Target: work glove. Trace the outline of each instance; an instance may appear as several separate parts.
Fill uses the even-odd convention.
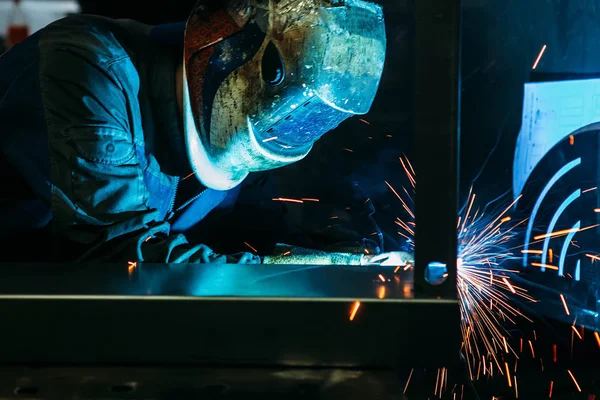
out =
[[[179,255],[178,259],[171,262],[186,263],[185,257],[189,263],[202,263],[225,264],[261,264],[261,259],[259,256],[244,252],[232,254],[224,255],[216,253],[209,247],[205,245],[197,245],[187,251],[186,253]]]

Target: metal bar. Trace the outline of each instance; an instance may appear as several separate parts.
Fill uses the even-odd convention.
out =
[[[281,399],[357,400],[372,399],[375,392],[377,400],[390,400],[401,399],[404,386],[394,371],[386,371],[330,369],[292,369],[276,368],[272,369],[228,368],[167,369],[155,368],[116,368],[24,368],[0,369],[0,398],[5,399],[21,398],[94,400],[99,399],[155,399],[159,400],[260,398]]]
[[[0,366],[139,366],[172,368],[178,366],[209,367],[213,366],[264,367],[290,366],[299,367],[378,368],[450,366],[456,363],[460,342],[458,330],[447,331],[447,327],[455,325],[459,318],[458,305],[449,301],[387,301],[373,300],[363,302],[351,321],[354,302],[343,300],[314,299],[216,298],[140,296],[130,298],[111,296],[17,296],[0,298],[0,315],[5,328],[0,336],[3,343],[10,343],[0,354]],[[439,327],[444,327],[443,340],[439,335]]]
[[[431,366],[449,366],[456,359],[460,344],[458,303],[452,300],[417,300],[412,298],[410,271],[393,273],[393,269],[379,268],[323,266],[213,265],[206,264],[184,265],[144,264],[133,267],[121,264],[60,265],[6,264],[0,266],[0,321],[10,329],[3,330],[0,339],[11,346],[0,353],[0,365],[87,366],[137,365],[169,367],[178,366],[272,366],[379,368]],[[456,326],[439,341],[439,327]],[[376,298],[382,284],[385,288],[386,299]],[[353,313],[357,300],[360,304]]]
[[[226,264],[144,264],[134,267],[124,264],[68,265],[52,264],[0,264],[0,297],[8,295],[66,295],[95,296],[159,296],[228,297],[249,298],[253,297],[383,299],[413,299],[412,270],[397,269],[393,267],[321,266],[305,265],[248,265]]]
[[[456,232],[458,177],[459,123],[460,100],[459,91],[459,28],[460,0],[419,0],[414,3],[416,8],[415,89],[416,160],[417,176],[416,192],[415,279],[415,296],[420,297],[431,297],[456,298],[456,265],[457,243]],[[427,283],[424,274],[430,262],[439,262],[447,265],[448,277],[445,283],[435,287]]]

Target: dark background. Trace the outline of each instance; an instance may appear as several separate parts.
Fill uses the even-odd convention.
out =
[[[158,24],[172,22],[182,21],[186,19],[189,12],[196,2],[195,0],[174,0],[166,2],[158,2],[154,3],[144,2],[134,2],[107,0],[99,1],[88,0],[84,1],[79,1],[81,12],[84,13],[102,15],[115,18],[127,18],[134,19],[149,24]]]

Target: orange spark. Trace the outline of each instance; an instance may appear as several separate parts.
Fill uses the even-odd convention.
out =
[[[597,331],[593,333],[595,334],[594,335],[596,339],[598,345],[600,348],[600,335]]]
[[[395,191],[397,190],[393,188],[392,185],[390,185],[386,180],[385,183],[396,196],[398,199],[402,200],[402,196],[401,198],[400,195]]]
[[[523,340],[521,337],[520,342],[520,353],[524,352],[523,351]]]
[[[553,381],[551,381],[550,384],[549,396],[547,397],[552,398],[553,386]]]
[[[258,253],[256,249],[248,243],[246,242],[243,243],[253,251],[256,253]]]
[[[415,171],[412,165],[412,164],[406,155],[404,155],[405,158],[409,168],[410,168],[410,169],[412,173],[412,175],[416,175]]]
[[[363,119],[359,119],[359,121],[368,125],[370,125],[370,121],[369,123],[368,121]]]
[[[568,373],[576,386],[577,389],[580,393],[581,391],[581,389],[578,383],[573,375],[570,370],[567,370]]]
[[[516,290],[514,288],[510,283],[505,277],[502,277],[503,281],[507,286],[512,293],[515,294],[516,294]]]
[[[536,267],[545,268],[552,270],[558,270],[558,267],[553,265],[547,264],[536,263],[532,263],[531,265]]]
[[[511,379],[509,367],[507,362],[505,362],[505,367],[507,375],[508,386],[511,387],[512,387],[512,381]]]
[[[560,294],[560,297],[564,307],[565,311],[567,315],[570,315],[569,309],[567,305],[565,297],[564,298],[563,294]]]
[[[384,282],[386,281],[384,277],[382,276],[384,275],[379,274],[378,276],[381,281]]]
[[[303,202],[304,201],[295,199],[287,198],[274,198],[271,200],[275,201],[286,202],[297,203],[302,204]]]
[[[534,237],[534,240],[539,240],[547,238],[557,237],[562,235],[566,235],[570,233],[573,233],[578,231],[578,229],[576,229],[570,228],[572,229],[567,229],[559,231],[557,231],[547,234],[539,235]]]
[[[534,64],[532,68],[534,70],[536,69],[538,65],[541,60],[543,55],[545,52],[547,48],[547,45],[544,44],[537,58],[536,59]]]
[[[592,258],[591,259],[596,261],[600,261],[600,257],[598,256],[597,256],[590,254],[586,254],[585,253],[586,257]]]
[[[353,304],[353,305],[349,319],[351,321],[353,321],[356,315],[361,304],[359,301],[355,301]]]
[[[575,139],[574,135],[570,135],[569,138],[569,143],[570,145],[574,145],[575,141]]]
[[[412,368],[407,381],[404,388],[403,394],[405,394],[411,379],[413,372],[414,368]]]
[[[342,149],[348,152],[353,153],[353,150],[352,150],[348,148],[344,148]]]
[[[409,171],[405,163],[402,158],[398,158],[401,163],[402,167],[410,181],[414,188],[416,181],[414,177],[414,172],[412,175]],[[407,165],[408,163],[408,158],[407,160]],[[410,163],[409,166],[410,168]]]
[[[470,201],[466,214],[465,218],[463,222],[463,227],[462,225],[461,231],[464,231],[470,212],[476,196],[477,195],[473,194]]]
[[[317,202],[321,201],[320,200],[315,198],[302,198],[301,201]]]
[[[131,276],[137,267],[137,262],[129,261],[128,264],[128,275]]]
[[[219,43],[225,39],[225,37],[221,37],[209,43],[203,45],[197,50],[201,50],[210,47]]]
[[[532,358],[535,358],[535,354],[532,342],[530,341],[532,340],[528,340],[529,345],[532,353]]]
[[[521,250],[521,253],[528,254],[536,254],[540,255],[544,252],[541,250]]]
[[[555,344],[553,344],[553,362],[556,363],[557,361],[557,345]]]
[[[588,189],[587,189],[583,191],[582,190],[582,194],[584,194],[588,192],[594,191],[595,190],[599,188],[597,187],[593,187]]]
[[[551,238],[556,237],[563,236],[567,235],[571,233],[576,233],[591,229],[592,229],[599,226],[598,224],[590,226],[584,228],[576,229],[570,228],[572,229],[567,229],[559,231],[556,231],[548,234],[540,235],[534,237],[534,240],[539,240],[547,238]]]

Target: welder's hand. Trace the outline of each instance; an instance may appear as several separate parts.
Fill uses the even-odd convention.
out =
[[[192,249],[183,254],[178,259],[171,261],[178,263],[184,262],[210,264],[260,264],[262,259],[258,256],[250,253],[240,253],[224,255],[216,253],[206,245],[197,245]]]

